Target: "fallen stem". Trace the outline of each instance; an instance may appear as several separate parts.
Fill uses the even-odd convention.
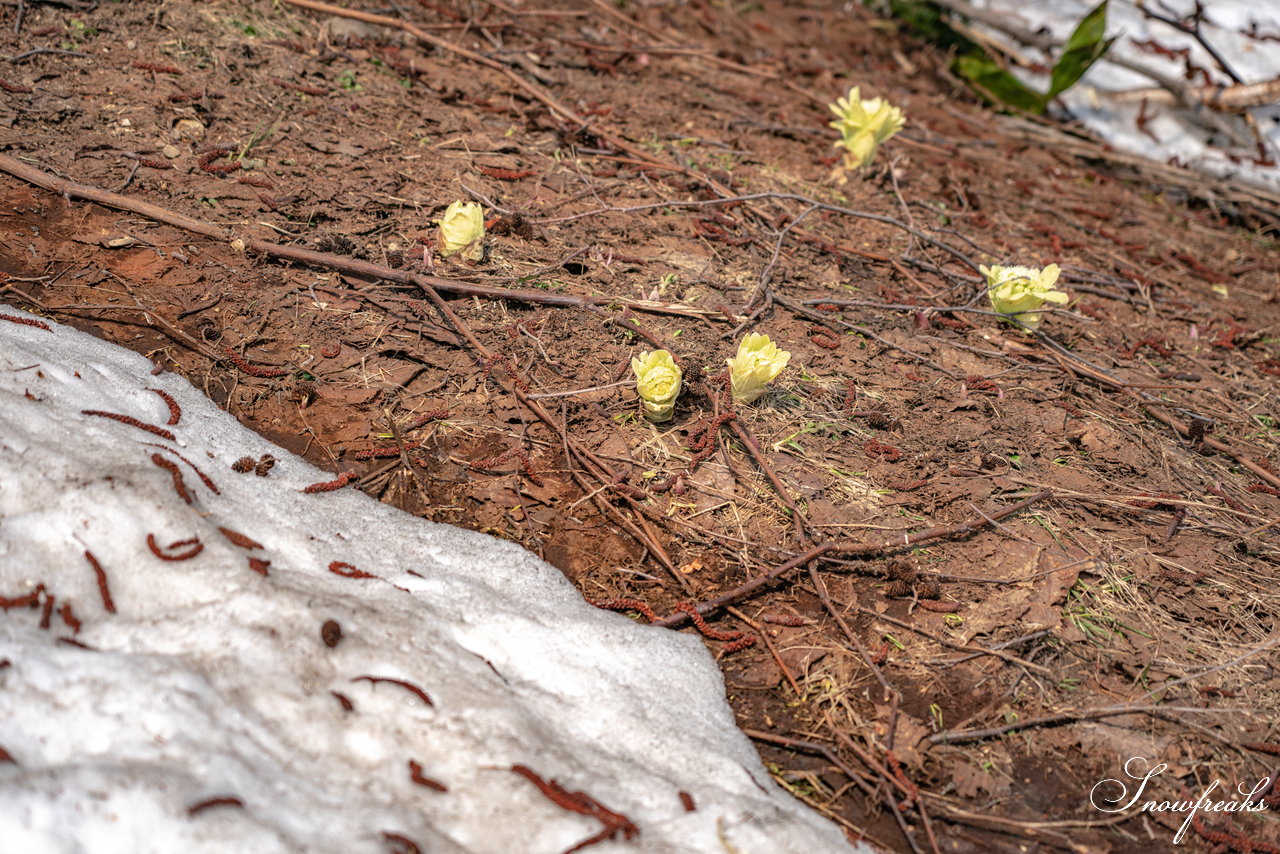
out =
[[[1038,502],[1053,497],[1053,492],[1045,490],[1028,497],[1015,504],[989,513],[987,518],[980,517],[959,524],[932,528],[912,534],[903,534],[901,539],[894,539],[867,544],[848,541],[830,541],[818,545],[777,567],[717,597],[696,606],[699,613],[703,615],[743,598],[795,568],[808,563],[832,551],[855,556],[863,556],[902,549],[917,543],[958,536],[978,530],[989,525],[991,520],[1000,521],[1017,513]],[[677,612],[653,624],[669,628],[681,625],[690,618],[682,612]]]
[[[590,310],[603,305],[627,306],[636,310],[725,321],[720,312],[684,306],[618,297],[555,294],[542,291],[494,287],[404,271],[353,258],[255,239],[242,238],[245,250],[284,260],[337,270],[358,277],[391,281],[467,296],[578,308]],[[0,170],[47,190],[58,193],[69,199],[75,198],[130,212],[225,243],[232,241],[233,233],[226,227],[200,220],[133,198],[52,175],[0,153]]]

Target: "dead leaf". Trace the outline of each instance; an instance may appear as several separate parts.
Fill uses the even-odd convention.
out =
[[[1087,635],[1074,623],[1070,621],[1064,621],[1057,632],[1057,636],[1062,640],[1072,643],[1079,643],[1087,640]]]
[[[1024,627],[1032,631],[1044,629],[1055,630],[1061,623],[1061,609],[1057,607],[1041,602],[1031,602],[1022,617]]]
[[[969,763],[962,763],[954,769],[953,778],[956,794],[963,798],[970,799],[977,797],[982,790],[993,794],[997,787],[997,779],[989,772]]]
[[[1103,424],[1092,420],[1076,425],[1065,432],[1068,441],[1088,451],[1091,455],[1110,460],[1123,459],[1125,445],[1118,433]]]
[[[1052,570],[1055,565],[1069,568],[1050,572],[1035,581],[1035,587],[1029,598],[1026,612],[1021,617],[1029,630],[1056,629],[1062,624],[1061,607],[1065,602],[1069,591],[1076,583],[1082,570],[1089,565],[1079,561],[1085,555],[1072,553],[1067,555],[1051,554],[1044,552],[1037,563],[1038,571]]]
[[[930,746],[926,739],[932,732],[929,727],[917,719],[899,710],[893,734],[892,751],[900,763],[915,770],[922,770],[924,765],[924,757]],[[891,708],[887,706],[877,706],[878,719],[875,725],[876,734],[882,742],[887,742]]]
[[[800,676],[807,672],[830,652],[830,648],[820,644],[820,634],[815,632],[811,627],[779,627],[770,630],[775,638],[774,644],[781,658],[794,675]]]

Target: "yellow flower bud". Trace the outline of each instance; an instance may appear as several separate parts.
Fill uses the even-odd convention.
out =
[[[439,223],[439,245],[442,257],[448,257],[460,252],[466,259],[479,262],[484,257],[484,236],[485,232],[483,210],[480,204],[473,202],[456,201],[448,207]]]
[[[901,110],[880,98],[861,100],[859,87],[852,87],[846,97],[840,98],[829,107],[838,118],[828,125],[841,132],[842,139],[833,144],[837,147],[845,147],[844,162],[845,168],[851,171],[869,165],[873,160],[880,144],[898,132],[903,126],[905,121]]]
[[[740,343],[737,354],[733,359],[726,360],[729,367],[734,401],[739,404],[750,404],[764,394],[766,384],[774,379],[786,366],[791,356],[790,352],[779,349],[765,334],[750,333]]]
[[[1070,298],[1067,293],[1052,289],[1061,272],[1056,264],[1051,264],[1043,269],[1025,267],[979,266],[980,271],[987,279],[987,289],[993,308],[997,312],[1014,317],[1021,323],[1031,329],[1037,328],[1043,316],[1037,311],[1046,302],[1061,305],[1067,304]]]
[[[653,422],[664,422],[672,418],[675,402],[681,390],[682,373],[667,350],[658,350],[654,352],[642,352],[639,358],[632,358],[631,367],[637,378],[637,389],[647,419]]]

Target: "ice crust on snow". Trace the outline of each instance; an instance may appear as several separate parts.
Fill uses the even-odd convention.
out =
[[[1110,51],[1061,97],[1073,115],[1116,147],[1163,163],[1175,157],[1182,165],[1217,176],[1235,179],[1276,192],[1280,190],[1280,103],[1249,108],[1267,144],[1272,165],[1256,162],[1259,153],[1247,126],[1238,118],[1225,112],[1216,115],[1248,145],[1238,146],[1193,111],[1156,104],[1147,105],[1146,134],[1138,123],[1143,104],[1112,101],[1105,93],[1159,87],[1153,79],[1109,61],[1111,57],[1121,58],[1193,87],[1205,82],[1199,78],[1187,81],[1185,61],[1139,46],[1151,42],[1175,52],[1187,51],[1191,65],[1209,71],[1216,85],[1229,86],[1233,83],[1194,36],[1145,16],[1131,0],[1111,0],[1108,7],[1106,37],[1118,36]],[[1204,4],[1207,19],[1201,33],[1247,84],[1262,83],[1280,78],[1280,48],[1274,39],[1280,35],[1280,5],[1275,1],[1215,0]],[[1056,0],[1050,3],[1027,3],[1020,0],[973,0],[973,5],[998,12],[1028,31],[1047,30],[1058,44],[1063,44],[1097,0]],[[1150,7],[1166,16],[1188,16],[1194,10],[1194,0],[1165,0]],[[1032,77],[1031,84],[1045,90],[1048,76]],[[998,40],[1009,38],[976,24]],[[1259,37],[1244,34],[1256,26]]]
[[[725,703],[722,676],[699,639],[647,626],[589,606],[556,569],[510,542],[411,517],[353,490],[303,495],[302,487],[334,477],[251,433],[175,374],[152,375],[144,357],[47,320],[52,332],[0,321],[0,597],[19,598],[42,584],[56,600],[49,629],[40,629],[41,607],[0,610],[0,744],[14,761],[0,761],[0,852],[381,852],[401,850],[385,832],[410,838],[425,852],[561,852],[601,830],[599,820],[560,809],[510,767],[519,763],[632,819],[641,833],[592,846],[588,852],[705,852],[750,854],[850,852],[841,832],[774,785]],[[106,410],[164,426],[169,407],[150,387],[168,391],[183,409],[174,442],[82,410]],[[185,504],[151,454],[174,457],[147,442],[175,449],[213,480],[221,494],[211,493],[187,463],[178,463],[195,504]],[[160,561],[146,545],[148,533],[162,546],[197,536],[205,548],[190,561]],[[232,472],[233,460],[268,453],[279,461],[267,478]],[[102,564],[117,613],[107,613],[86,549]],[[449,791],[436,792],[410,780],[410,759]],[[344,638],[331,650],[320,638],[324,621],[338,621]],[[232,529],[264,545],[249,551],[227,540],[217,528]],[[334,560],[376,577],[346,578],[328,571]],[[83,625],[76,635],[56,611],[67,602]],[[358,678],[400,679],[426,691],[432,706],[401,685]],[[218,805],[189,814],[194,804],[234,796],[244,806]],[[252,556],[271,561],[266,578],[247,566]],[[692,794],[697,811],[685,812],[679,792]],[[347,697],[355,709],[347,713],[331,691]],[[0,313],[31,318],[5,305]]]

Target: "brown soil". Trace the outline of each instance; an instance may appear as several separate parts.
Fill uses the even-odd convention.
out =
[[[0,149],[37,169],[226,228],[221,240],[0,177],[0,268],[11,276],[4,299],[125,345],[184,375],[251,428],[408,512],[518,541],[561,568],[589,599],[636,598],[666,616],[681,602],[706,602],[824,542],[842,545],[708,616],[712,628],[766,640],[730,654],[716,638],[731,703],[781,785],[873,844],[899,851],[1163,850],[1183,814],[1106,815],[1089,806],[1090,789],[1136,755],[1170,764],[1148,794],[1163,799],[1265,777],[1280,759],[1280,654],[1261,645],[1277,636],[1278,294],[1277,207],[1258,194],[1114,154],[1072,129],[994,115],[954,81],[940,52],[847,4],[558,2],[541,6],[455,0],[389,5],[445,46],[290,5],[252,2],[27,3],[18,34],[13,3],[4,7],[0,52],[58,49],[1,64]],[[883,147],[874,171],[836,184],[826,104],[856,84],[905,108],[908,127]],[[976,263],[1062,264],[1072,305],[1049,315],[1038,338],[984,314]],[[723,407],[716,377],[744,331],[765,332],[793,354],[773,393],[722,424],[702,456],[696,441]],[[688,378],[674,421],[657,428],[639,418],[627,360],[658,345],[679,356]],[[492,217],[487,258],[474,266],[435,258],[433,217],[470,193]],[[1265,814],[1206,817],[1188,836],[1188,850],[1278,850],[1280,834]],[[254,239],[325,252],[397,270],[373,275],[270,257]],[[459,294],[449,282],[552,296],[601,296],[593,308]],[[450,319],[409,276],[421,272],[432,262]],[[969,522],[971,530],[901,546],[909,534]],[[992,526],[985,518],[1046,489],[1053,493]],[[283,377],[254,376],[227,358],[226,349]],[[998,730],[950,745],[943,733]]]

